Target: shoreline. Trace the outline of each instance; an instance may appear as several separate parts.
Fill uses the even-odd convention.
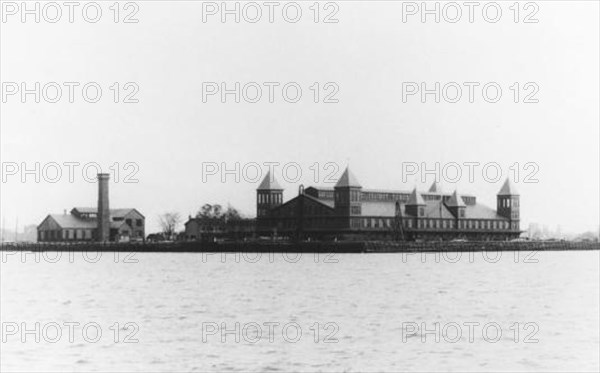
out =
[[[404,242],[382,241],[344,241],[340,242],[221,242],[214,243],[192,242],[127,243],[12,243],[0,245],[0,251],[69,251],[112,252],[153,252],[176,253],[253,252],[326,253],[369,253],[440,252],[519,251],[587,251],[600,250],[600,242],[539,241],[521,242],[491,241],[444,242]]]

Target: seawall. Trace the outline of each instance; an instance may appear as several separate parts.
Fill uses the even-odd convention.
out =
[[[128,243],[7,243],[0,245],[0,251],[72,251],[115,252],[184,252],[188,253],[199,252],[281,252],[334,253],[387,253],[410,252],[460,252],[483,251],[561,251],[584,250],[600,250],[600,242],[541,241],[519,242],[491,241],[479,242],[475,241],[461,242],[407,242],[371,241],[315,242],[264,242],[227,242],[213,243],[191,242]]]

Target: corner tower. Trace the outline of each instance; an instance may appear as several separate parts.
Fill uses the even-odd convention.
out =
[[[425,203],[422,197],[415,187],[410,195],[408,200],[405,206],[405,213],[414,217],[424,217],[424,211]]]
[[[497,214],[503,217],[509,219],[511,230],[520,230],[520,197],[518,192],[508,177],[497,195]]]
[[[351,219],[352,216],[362,216],[362,205],[361,201],[362,187],[356,178],[352,173],[348,166],[334,187],[334,207],[335,213],[338,217],[338,224],[339,228],[346,228],[357,227],[360,225],[360,221]]]
[[[257,217],[262,217],[267,216],[270,210],[282,204],[283,202],[283,189],[274,177],[272,177],[269,171],[257,189]]]
[[[361,193],[362,187],[356,178],[349,169],[348,166],[334,187],[334,207],[337,215],[348,216],[352,215],[357,216],[361,216]]]
[[[465,217],[465,211],[466,205],[456,190],[450,197],[445,203],[445,204],[456,219],[461,219]]]

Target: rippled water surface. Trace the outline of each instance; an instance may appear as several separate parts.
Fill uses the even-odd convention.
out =
[[[540,252],[530,258],[505,251],[498,259],[491,254],[486,261],[481,252],[456,258],[449,255],[437,262],[435,256],[388,254],[318,256],[309,253],[295,259],[293,254],[243,258],[237,263],[233,253],[226,256],[224,264],[220,255],[152,253],[135,255],[136,263],[123,263],[123,254],[115,261],[112,253],[104,253],[95,264],[84,260],[81,253],[65,254],[53,264],[54,252],[37,264],[32,253],[22,260],[19,254],[4,256],[0,269],[0,295],[4,342],[0,346],[1,371],[101,371],[105,372],[216,371],[443,371],[599,371],[599,252]],[[74,322],[72,340],[69,335],[69,322]],[[468,325],[472,325],[473,338],[470,343]],[[103,334],[92,344],[98,328]],[[23,336],[23,327],[33,331]],[[55,325],[62,326],[59,338]],[[126,337],[135,343],[123,343]],[[83,325],[89,326],[84,337]]]

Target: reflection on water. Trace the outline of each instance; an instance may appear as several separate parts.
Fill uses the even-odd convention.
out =
[[[461,257],[412,254],[304,256],[273,254],[235,256],[153,253],[135,255],[136,263],[123,263],[124,257],[106,253],[100,258],[85,258],[79,253],[41,258],[38,264],[33,254],[21,259],[20,254],[4,256],[0,269],[3,334],[1,371],[149,371],[450,371],[599,371],[599,252],[548,252],[532,255],[504,253],[499,257],[463,253]]]

